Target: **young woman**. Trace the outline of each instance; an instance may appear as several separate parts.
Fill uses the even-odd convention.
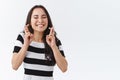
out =
[[[20,32],[16,40],[13,52],[12,63],[12,68],[15,70],[17,70],[22,63],[23,61],[24,71],[25,69],[24,75],[24,79],[22,80],[53,80],[53,69],[56,63],[58,67],[59,67],[62,72],[64,72],[67,70],[67,66],[68,66],[67,62],[65,58],[64,51],[63,51],[61,42],[56,36],[56,34],[54,30],[53,25],[48,12],[44,6],[40,5],[36,5],[32,7],[28,14],[24,31]]]

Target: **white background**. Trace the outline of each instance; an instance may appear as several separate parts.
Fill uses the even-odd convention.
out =
[[[22,65],[17,71],[12,70],[11,63],[12,52],[13,48],[14,42],[19,32],[23,29],[26,19],[27,14],[30,8],[35,5],[37,4],[41,4],[45,6],[49,12],[54,25],[56,31],[63,44],[64,51],[69,64],[67,72],[63,73],[56,67],[55,68],[54,76],[55,80],[120,80],[120,4],[119,6],[120,2],[119,0],[58,0],[6,0],[1,0],[0,3],[0,57],[0,80],[22,80],[23,76],[23,69]]]

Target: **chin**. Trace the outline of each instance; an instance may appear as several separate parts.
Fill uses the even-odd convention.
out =
[[[45,31],[43,30],[37,30],[35,31],[41,32]]]

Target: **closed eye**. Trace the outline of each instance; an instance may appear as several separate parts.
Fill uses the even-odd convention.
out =
[[[34,19],[38,19],[38,15],[34,15]]]
[[[47,18],[47,16],[46,15],[42,15],[42,18]]]
[[[39,17],[39,15],[34,15],[33,17],[34,19],[38,19]],[[48,17],[44,14],[40,17],[44,19]]]

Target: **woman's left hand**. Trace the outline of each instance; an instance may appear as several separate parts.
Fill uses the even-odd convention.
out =
[[[56,46],[55,38],[54,34],[55,34],[53,26],[51,29],[50,27],[50,31],[49,35],[46,36],[46,41],[51,48],[55,46]]]

